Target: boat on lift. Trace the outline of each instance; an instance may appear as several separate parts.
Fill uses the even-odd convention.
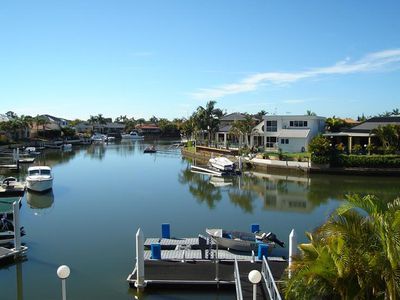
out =
[[[228,159],[228,158],[221,156],[220,157],[210,158],[209,161],[209,165],[218,170],[224,172],[231,172],[235,171],[235,163]]]

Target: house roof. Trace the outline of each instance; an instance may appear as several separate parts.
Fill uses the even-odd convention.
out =
[[[245,119],[245,115],[238,112],[236,112],[234,113],[228,114],[224,116],[223,116],[219,119],[222,121],[232,121],[243,120]]]
[[[324,136],[329,137],[335,137],[339,136],[348,137],[366,137],[373,136],[373,134],[370,135],[369,133],[361,132],[334,132],[330,133],[326,133],[322,135]]]
[[[348,131],[361,132],[369,132],[374,129],[379,127],[380,126],[384,126],[390,124],[396,125],[400,125],[400,116],[392,116],[388,117],[374,117],[365,121],[361,124],[353,127]]]
[[[279,134],[279,137],[288,138],[305,138],[309,135],[310,131],[310,129],[282,129]]]
[[[46,117],[49,121],[55,122],[58,122],[67,121],[66,119],[60,118],[46,114],[42,116]]]
[[[218,131],[219,132],[223,133],[228,132],[229,132],[232,127],[232,125],[226,125],[221,127],[220,127]]]

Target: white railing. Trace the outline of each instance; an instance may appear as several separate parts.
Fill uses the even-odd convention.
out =
[[[262,274],[263,280],[271,300],[282,300],[271,271],[268,264],[267,260],[264,256],[263,258],[262,265]]]
[[[237,300],[243,300],[243,297],[241,285],[240,276],[237,259],[235,257],[234,268],[234,277],[235,281],[236,293]]]

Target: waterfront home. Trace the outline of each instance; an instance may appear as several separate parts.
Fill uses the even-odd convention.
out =
[[[277,151],[280,149],[284,152],[303,152],[307,151],[309,142],[317,135],[324,132],[326,118],[321,116],[299,115],[266,115],[261,123],[254,128],[251,138],[251,145],[264,145],[265,150],[270,151]]]
[[[140,135],[160,135],[161,133],[161,129],[155,124],[139,124],[135,126],[136,130],[138,131]]]
[[[371,132],[380,126],[382,127],[390,124],[393,125],[400,125],[400,116],[389,116],[385,117],[374,117],[367,120],[360,124],[346,130],[339,132],[328,132],[323,135],[328,138],[332,141],[332,145],[342,144],[346,152],[351,153],[354,145],[360,145],[362,149],[366,149],[371,144],[373,136],[376,136]]]
[[[112,122],[107,122],[104,124],[97,123],[91,124],[88,122],[81,122],[77,124],[76,123],[75,130],[79,133],[83,133],[98,132],[104,134],[115,135],[119,135],[124,132],[125,126],[124,124]]]
[[[245,115],[238,112],[228,114],[221,117],[220,120],[218,132],[217,131],[215,137],[217,145],[226,148],[228,144],[232,147],[233,146],[238,144],[238,142],[237,138],[231,135],[230,131],[234,122],[242,120],[245,120]]]

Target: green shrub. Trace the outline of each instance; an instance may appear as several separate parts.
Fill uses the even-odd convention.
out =
[[[311,161],[315,163],[322,164],[329,163],[332,151],[332,146],[327,138],[321,135],[320,135],[316,137],[315,137],[310,143],[308,148],[311,153]]]
[[[338,166],[345,167],[355,167],[376,168],[400,168],[400,155],[339,155],[338,160]]]

